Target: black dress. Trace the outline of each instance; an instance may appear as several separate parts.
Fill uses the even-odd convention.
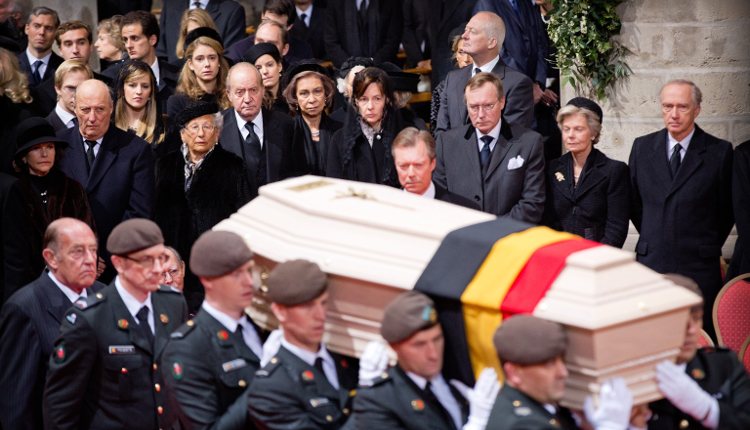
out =
[[[303,147],[306,163],[306,167],[304,173],[322,176],[325,176],[328,151],[333,134],[342,127],[341,123],[330,118],[324,114],[321,118],[319,129],[320,133],[319,140],[316,142],[312,140],[311,133],[309,127],[300,114],[294,118],[293,148]],[[296,149],[294,153],[299,153]]]

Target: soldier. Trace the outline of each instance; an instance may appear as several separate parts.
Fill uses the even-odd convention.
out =
[[[505,375],[505,384],[497,397],[488,421],[487,430],[525,429],[578,429],[570,411],[557,405],[563,396],[568,373],[563,360],[567,345],[567,338],[563,327],[556,323],[527,315],[517,315],[504,321],[494,334],[493,341]],[[624,430],[628,428],[633,398],[623,380],[618,378],[606,382],[601,390],[598,409],[594,410],[590,397],[586,400],[585,417],[595,430]]]
[[[225,231],[209,231],[202,234],[192,247],[190,267],[205,288],[205,298],[195,318],[189,321],[173,333],[164,353],[162,362],[164,366],[169,398],[177,400],[180,425],[185,429],[202,428],[239,429],[247,428],[247,387],[259,367],[259,361],[262,354],[262,332],[245,313],[245,308],[251,305],[253,294],[253,254],[241,237],[234,233]]]
[[[691,307],[686,331],[685,340],[675,363],[665,361],[656,366],[656,375],[660,390],[665,398],[650,404],[652,416],[648,424],[648,429],[660,430],[665,429],[750,429],[750,378],[733,351],[723,348],[699,348],[698,342],[703,324],[703,303]],[[671,274],[664,276],[702,297],[701,290],[693,280],[683,276]]]
[[[415,291],[409,291],[400,295],[385,308],[381,329],[382,336],[396,352],[398,359],[397,365],[391,368],[373,383],[372,387],[362,389],[355,402],[354,423],[358,429],[449,430],[456,429],[484,429],[499,387],[496,373],[491,369],[485,369],[478,380],[474,390],[461,390],[447,383],[441,374],[443,359],[444,342],[443,335],[432,300],[423,294]]]
[[[252,420],[259,429],[338,429],[345,423],[349,416],[358,381],[358,363],[353,359],[330,352],[322,341],[324,332],[328,297],[326,276],[315,263],[303,260],[293,260],[279,264],[270,274],[266,282],[272,311],[279,321],[283,333],[278,352],[255,376],[248,391],[248,407]]]
[[[44,395],[45,427],[49,429],[70,428],[116,428],[151,429],[170,427],[174,412],[165,407],[161,372],[158,363],[169,335],[185,321],[187,313],[186,303],[180,294],[167,287],[160,287],[159,282],[166,257],[162,235],[157,225],[150,220],[134,218],[123,222],[113,229],[107,241],[107,247],[117,274],[113,282],[88,299],[86,309],[71,308],[65,316],[51,356]]]

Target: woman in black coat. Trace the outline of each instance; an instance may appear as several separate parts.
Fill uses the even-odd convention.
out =
[[[46,264],[42,256],[43,238],[48,225],[53,221],[62,217],[70,217],[78,219],[94,227],[93,218],[85,190],[78,182],[65,176],[56,166],[63,148],[67,147],[67,143],[55,136],[54,129],[45,118],[33,117],[22,122],[17,129],[17,146],[14,163],[19,179],[11,186],[3,215],[3,234],[5,285],[6,295],[34,280],[41,274]]]
[[[391,151],[391,143],[395,137],[405,126],[393,106],[393,92],[387,73],[378,68],[368,67],[357,74],[353,81],[352,98],[355,108],[348,111],[344,126],[334,134],[329,150],[325,174],[330,177],[388,185],[399,188],[400,186]]]
[[[546,170],[547,196],[543,223],[555,229],[576,234],[588,239],[616,247],[622,247],[626,238],[629,224],[629,198],[630,188],[628,168],[625,163],[607,158],[603,153],[593,147],[599,140],[601,128],[602,110],[594,101],[581,97],[576,97],[558,112],[557,121],[562,133],[562,139],[568,152],[561,157],[549,163]]]
[[[250,200],[251,196],[242,159],[218,146],[217,142],[221,131],[221,117],[218,104],[198,101],[188,105],[177,118],[177,123],[183,143],[181,150],[169,153],[159,159],[156,168],[156,194],[154,218],[162,230],[166,244],[175,248],[188,262],[192,245],[201,234],[232,214]],[[203,289],[194,275],[187,273],[184,282],[184,294],[191,312],[195,312],[203,300]]]
[[[333,134],[342,127],[341,123],[332,119],[328,115],[332,105],[335,91],[334,83],[326,74],[325,68],[314,62],[301,62],[292,66],[288,75],[289,79],[284,91],[284,96],[290,108],[291,113],[294,118],[293,147],[302,148],[305,155],[306,165],[304,172],[316,175],[325,176],[326,159]]]

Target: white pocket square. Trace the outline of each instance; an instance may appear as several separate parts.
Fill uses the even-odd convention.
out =
[[[519,168],[523,166],[525,161],[519,154],[518,156],[511,158],[508,163],[507,168],[509,170],[514,170]]]

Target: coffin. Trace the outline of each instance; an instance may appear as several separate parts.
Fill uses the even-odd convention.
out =
[[[415,288],[434,298],[446,335],[446,373],[469,384],[486,365],[501,370],[490,337],[502,320],[516,313],[530,313],[565,325],[571,343],[565,358],[570,374],[564,405],[580,409],[587,394],[597,394],[600,384],[611,376],[624,376],[638,404],[661,398],[654,381],[654,364],[664,359],[674,359],[683,340],[689,309],[701,299],[634,261],[634,254],[584,240],[574,236],[413,195],[389,187],[306,175],[263,186],[258,197],[214,228],[239,233],[254,251],[259,272],[257,293],[250,311],[256,321],[268,329],[277,326],[265,298],[263,280],[276,263],[299,257],[313,261],[329,274],[329,309],[325,340],[331,350],[358,357],[368,341],[379,339],[379,324],[384,306],[403,290]]]

